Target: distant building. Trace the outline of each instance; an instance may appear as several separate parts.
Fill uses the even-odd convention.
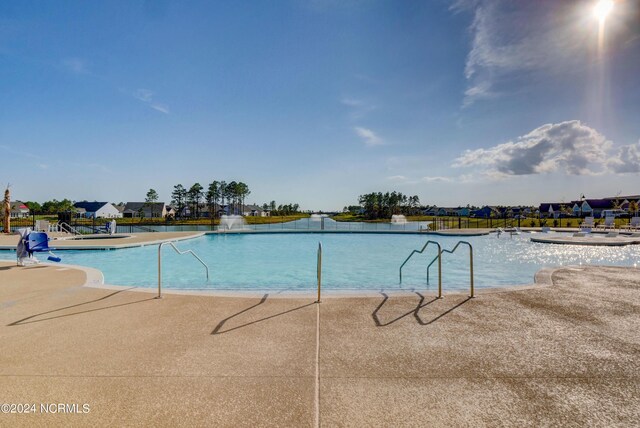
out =
[[[462,217],[467,217],[469,216],[471,212],[470,208],[466,207],[459,207],[455,209],[456,215]]]
[[[29,217],[30,213],[29,209],[23,202],[19,201],[10,202],[10,218],[24,218]]]
[[[541,203],[539,207],[539,214],[541,218],[559,218],[561,211],[561,203]]]
[[[476,210],[472,210],[471,213],[474,217],[487,218],[488,218],[492,217],[497,218],[502,216],[502,212],[496,207],[490,206],[485,206],[481,208]]]
[[[152,203],[142,202],[127,202],[121,215],[126,218],[142,217],[143,218],[165,218],[167,215],[167,205],[163,202],[156,202]]]
[[[439,209],[438,207],[434,205],[435,206],[429,206],[425,208],[422,212],[423,215],[430,216],[434,216],[438,215],[438,211]]]
[[[114,205],[108,202],[90,202],[85,201],[81,202],[77,202],[74,204],[74,208],[79,209],[85,209],[85,217],[90,218],[122,218],[122,213],[119,212]]]
[[[256,205],[244,205],[243,208],[243,216],[251,216],[266,217],[270,216],[270,212],[269,210],[265,210],[260,207]]]

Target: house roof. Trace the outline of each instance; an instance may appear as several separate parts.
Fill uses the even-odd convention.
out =
[[[613,200],[611,199],[585,199],[585,200],[591,208],[600,209],[605,209],[612,208]]]
[[[28,212],[30,210],[29,209],[23,202],[19,201],[12,201],[14,202],[10,202],[10,205],[11,211],[24,211]]]
[[[249,204],[251,205],[244,205],[244,210],[259,211],[264,211],[260,206],[253,204]]]
[[[127,202],[124,207],[124,211],[138,212],[141,208],[146,211],[150,211],[152,206],[154,211],[155,212],[162,212],[165,206],[165,202],[156,202],[152,203],[140,202]]]
[[[85,201],[81,202],[76,202],[74,205],[75,208],[84,208],[87,212],[91,213],[92,212],[96,212],[103,207],[108,204],[110,203],[106,202],[90,202]]]
[[[539,207],[540,212],[548,212],[550,207],[554,211],[558,211],[563,204],[559,203],[541,203]]]
[[[615,200],[617,199],[621,201],[628,200],[638,200],[640,199],[640,195],[627,195],[627,196],[607,197],[602,199],[611,200]]]

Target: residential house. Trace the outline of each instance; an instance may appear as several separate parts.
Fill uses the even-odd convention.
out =
[[[79,209],[85,209],[85,218],[122,218],[123,214],[118,211],[114,205],[108,202],[90,202],[84,201],[82,202],[77,202],[74,204],[74,208]]]
[[[10,202],[10,218],[24,218],[29,217],[30,213],[29,209],[23,202],[19,201]]]
[[[580,206],[581,210],[582,216],[591,216],[597,218],[601,216],[602,211],[607,210],[613,209],[614,204],[613,199],[585,199]]]
[[[476,217],[487,218],[491,217],[498,218],[502,216],[502,214],[500,210],[496,207],[492,206],[485,206],[479,209],[471,211],[471,215]]]
[[[164,202],[156,202],[152,203],[142,202],[127,202],[122,213],[123,217],[130,218],[136,217],[147,218],[165,218],[167,214],[166,205]]]
[[[426,208],[422,211],[423,215],[430,216],[436,216],[438,212],[438,207],[434,205],[435,206],[430,206]]]
[[[541,218],[558,218],[562,210],[562,203],[541,203],[539,207],[539,214]]]
[[[200,218],[211,218],[213,212],[213,216],[218,217],[229,214],[231,207],[228,205],[221,205],[216,203],[212,206],[213,210],[211,213],[209,205],[204,203],[198,204],[198,214]],[[194,209],[193,205],[187,205],[183,207],[180,215],[184,218],[192,217],[196,213],[193,213]],[[175,212],[177,213],[177,209]]]
[[[471,211],[469,207],[459,207],[455,209],[455,215],[462,217],[466,217],[470,216]]]
[[[269,210],[265,210],[258,206],[254,204],[255,205],[244,205],[243,208],[243,216],[251,216],[266,217],[270,216],[270,212]]]

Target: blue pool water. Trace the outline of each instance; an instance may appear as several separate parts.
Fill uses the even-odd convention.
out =
[[[398,268],[413,249],[421,248],[428,239],[436,239],[445,248],[451,249],[460,238],[411,234],[341,234],[299,233],[295,234],[245,234],[209,235],[176,243],[181,250],[192,249],[210,266],[210,281],[206,281],[203,267],[190,255],[177,255],[168,245],[163,248],[163,287],[180,289],[304,291],[316,288],[316,262],[318,242],[323,243],[323,289],[338,290],[347,289],[354,290],[433,289],[437,284],[437,263],[432,267],[431,286],[426,286],[426,266],[435,254],[435,248],[414,256],[403,270],[403,283],[401,288],[398,283]],[[614,247],[594,247],[532,243],[529,234],[499,238],[493,235],[466,238],[474,247],[475,284],[477,288],[526,284],[532,284],[535,272],[544,267],[574,264],[591,264],[632,266],[640,262],[640,246]],[[108,251],[59,251],[63,263],[82,265],[97,268],[103,272],[107,284],[153,287],[157,285],[157,245],[137,248]],[[443,256],[443,290],[464,289],[469,287],[468,249],[461,246],[456,253]],[[8,259],[16,256],[14,252],[2,252],[0,258]]]

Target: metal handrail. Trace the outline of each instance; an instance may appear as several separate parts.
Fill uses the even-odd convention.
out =
[[[57,224],[58,232],[63,231],[71,233],[75,235],[80,235],[81,233],[70,225],[65,222],[58,222]]]
[[[322,244],[320,241],[318,245],[317,256],[317,299],[316,303],[320,303],[321,301],[321,292],[322,270]]]
[[[441,253],[450,253],[450,254],[454,253],[460,244],[464,244],[469,247],[470,255],[470,297],[473,298],[474,296],[474,280],[473,257],[473,247],[469,242],[465,241],[458,241],[452,250],[442,250]],[[429,268],[433,262],[428,266],[427,271],[427,279],[429,276]]]
[[[162,247],[167,244],[171,246],[179,255],[182,255],[188,253],[192,255],[205,267],[207,280],[209,280],[209,268],[205,262],[191,250],[180,251],[174,244],[173,242],[169,241],[167,242],[159,243],[158,252],[158,294],[155,298],[161,298],[162,271],[161,254]]]
[[[412,256],[417,253],[423,253],[430,244],[435,244],[438,249],[438,254],[434,260],[438,259],[439,261],[438,265],[439,269],[438,297],[438,298],[442,298],[442,280],[441,259],[441,255],[442,251],[441,246],[438,242],[429,240],[424,245],[421,250],[413,250],[409,256],[405,260],[401,265],[399,269],[399,281],[402,285],[402,269]],[[428,276],[428,270],[427,273]]]

